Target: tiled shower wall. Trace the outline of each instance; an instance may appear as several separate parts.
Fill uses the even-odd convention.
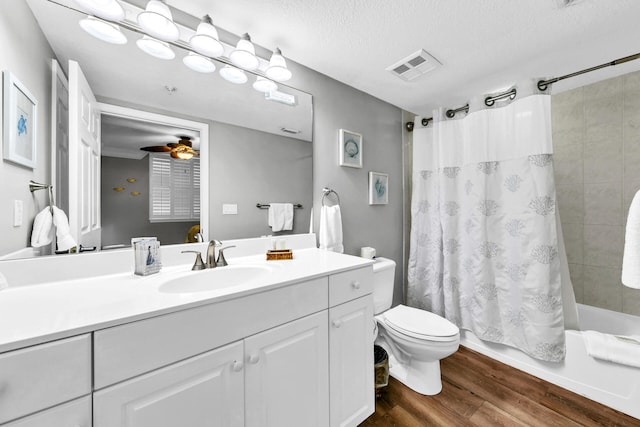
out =
[[[620,279],[627,213],[633,196],[640,188],[640,71],[554,95],[551,99],[554,158],[558,205],[572,280],[577,302],[626,313],[640,315],[640,291],[623,286]]]

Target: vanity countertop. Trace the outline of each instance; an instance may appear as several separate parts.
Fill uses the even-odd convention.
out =
[[[0,291],[0,353],[11,350],[109,327],[197,306],[219,302],[261,292],[304,280],[348,270],[372,264],[371,260],[311,248],[295,250],[293,260],[265,261],[265,254],[246,256],[228,259],[229,265],[267,265],[270,271],[258,280],[236,286],[191,293],[166,293],[159,290],[160,286],[168,280],[181,276],[204,274],[208,271],[191,271],[191,264],[166,267],[159,273],[144,277],[135,275],[131,272],[13,287]]]

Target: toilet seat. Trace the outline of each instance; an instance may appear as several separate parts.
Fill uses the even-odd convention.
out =
[[[431,341],[451,341],[457,339],[459,335],[459,331],[458,327],[446,319],[433,313],[423,310],[402,305],[399,305],[383,313],[385,324],[398,333],[414,338]]]

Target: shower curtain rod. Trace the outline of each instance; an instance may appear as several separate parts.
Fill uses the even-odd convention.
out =
[[[559,81],[608,67],[617,65],[632,61],[640,58],[640,53],[636,53],[636,54],[617,59],[609,62],[558,77],[546,80],[539,80],[537,83],[537,88],[541,91],[547,90],[550,85]],[[485,98],[485,105],[489,107],[493,106],[497,100],[508,98],[512,100],[515,98],[517,93],[516,88],[513,88],[505,92]],[[456,109],[448,109],[445,114],[447,118],[451,118],[455,117],[455,114],[462,111],[468,112],[469,108],[469,104],[464,105],[466,106]],[[432,118],[423,118],[421,122],[422,126],[425,127],[434,119]],[[406,124],[407,130],[411,132],[414,126],[413,122],[407,122]]]

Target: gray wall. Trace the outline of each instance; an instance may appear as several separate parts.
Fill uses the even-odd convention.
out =
[[[38,101],[37,113],[38,115],[36,156],[37,164],[34,170],[10,163],[4,160],[0,161],[0,201],[0,228],[2,235],[0,242],[0,254],[5,254],[22,249],[29,245],[33,219],[38,212],[48,204],[48,197],[46,191],[39,191],[31,194],[28,189],[28,183],[31,179],[46,183],[50,182],[50,118],[51,88],[51,64],[41,58],[53,58],[53,53],[37,24],[30,10],[24,1],[0,0],[0,8],[11,8],[11,13],[0,14],[0,70],[12,72],[18,80],[27,87]],[[24,205],[23,223],[21,227],[13,227],[13,210],[14,200],[22,200]],[[0,113],[0,124],[3,117]]]
[[[210,154],[210,173],[212,177],[210,194],[210,222],[213,226],[212,238],[218,239],[245,238],[266,235],[280,235],[305,233],[309,232],[309,221],[312,204],[312,196],[309,192],[312,187],[312,143],[222,123],[214,123],[211,129],[212,135],[212,142]],[[273,232],[268,225],[268,210],[256,208],[256,203],[267,204],[271,202],[284,202],[299,203],[303,205],[303,209],[294,209],[294,222],[292,231]],[[238,215],[222,215],[222,204],[237,204]]]
[[[149,161],[148,157],[139,160],[108,157],[102,157],[101,186],[102,242],[103,246],[119,244],[130,245],[131,237],[154,236],[163,244],[178,243],[183,243],[189,229],[198,222],[171,222],[153,223],[149,222]],[[119,192],[112,189],[116,187],[125,187],[123,191]],[[136,178],[134,183],[127,182],[127,178]],[[139,196],[133,196],[130,192],[139,192]]]
[[[620,280],[626,219],[632,198],[640,188],[640,71],[561,93],[552,96],[552,117],[555,171],[558,203],[573,286],[578,302],[625,313],[640,315],[640,291],[623,286]]]
[[[360,247],[367,246],[376,247],[378,255],[390,258],[396,261],[394,304],[402,302],[403,226],[402,117],[402,111],[396,107],[321,74],[293,63],[288,63],[294,74],[291,85],[312,94],[314,107],[313,158],[313,193],[315,228],[317,233],[319,220],[323,187],[330,187],[340,194],[345,253],[359,256]],[[338,134],[340,127],[363,134],[363,169],[358,169],[338,166]],[[375,171],[389,174],[389,205],[368,205],[368,171]]]

